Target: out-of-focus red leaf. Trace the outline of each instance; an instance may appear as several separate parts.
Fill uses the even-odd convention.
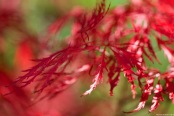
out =
[[[4,113],[5,112],[10,115],[18,116],[22,116],[25,115],[27,116],[27,112],[27,108],[30,102],[29,98],[25,92],[20,88],[14,85],[7,88],[7,87],[4,86],[9,85],[12,83],[11,77],[5,72],[1,70],[0,71],[0,92],[1,100],[3,101],[0,103],[4,105],[0,105],[1,109],[4,109]],[[0,112],[0,115],[6,115],[2,112]],[[11,93],[12,92],[14,93]],[[9,94],[10,93],[12,94]],[[8,94],[10,95],[7,95]]]
[[[19,69],[20,70],[22,70],[26,68],[27,66],[28,68],[32,66],[32,62],[30,60],[34,58],[33,55],[32,50],[30,45],[31,43],[27,41],[23,41],[25,42],[20,43],[16,50],[14,62]]]

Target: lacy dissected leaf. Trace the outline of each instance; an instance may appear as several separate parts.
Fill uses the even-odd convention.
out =
[[[35,81],[39,80],[41,83],[40,82],[36,88],[35,92],[41,91],[39,92],[41,92],[48,86],[54,82],[54,80],[60,76],[64,75],[68,75],[64,71],[69,62],[71,62],[71,60],[75,53],[78,53],[82,51],[83,49],[79,47],[69,47],[61,51],[59,51],[49,56],[49,57],[37,60],[34,60],[39,63],[35,66],[29,69],[24,71],[26,74],[18,78],[18,80],[16,80],[16,83],[20,83],[20,86],[23,87],[24,87]]]
[[[100,55],[99,61],[98,68],[97,66],[95,77],[93,80],[93,82],[90,86],[90,89],[88,90],[84,93],[83,92],[83,96],[86,95],[90,94],[97,86],[102,80],[103,78],[104,69],[106,69],[105,54],[105,49],[104,49],[101,56]]]
[[[151,105],[151,107],[149,111],[150,112],[154,111],[160,104],[158,103],[161,101],[163,101],[162,90],[163,89],[162,86],[163,85],[157,84],[155,90],[154,88],[154,92],[155,96],[154,96],[152,101],[153,105]]]
[[[137,112],[138,111],[145,107],[145,105],[148,99],[151,94],[153,89],[154,79],[148,79],[150,80],[146,80],[147,84],[146,83],[143,89],[143,92],[139,103],[137,107],[133,110],[129,112],[125,112],[128,113]]]
[[[96,27],[97,23],[98,25],[104,17],[108,11],[109,7],[107,10],[105,0],[101,0],[103,1],[98,5],[96,7],[93,11],[91,15],[91,16],[86,15],[88,14],[82,14],[80,19],[78,19],[79,23],[81,24],[81,28],[80,33],[84,33],[87,34],[87,32],[92,30],[92,29]]]
[[[117,85],[119,81],[120,77],[120,71],[121,69],[120,68],[116,68],[115,64],[114,63],[110,66],[108,74],[109,80],[108,80],[110,84],[110,95],[113,96],[113,90]]]

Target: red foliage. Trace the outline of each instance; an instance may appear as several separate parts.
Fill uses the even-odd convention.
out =
[[[150,112],[154,111],[158,107],[160,102],[163,101],[163,96],[164,94],[168,95],[171,100],[174,101],[174,88],[173,77],[174,79],[173,68],[174,65],[173,56],[174,49],[170,46],[174,44],[174,28],[173,19],[174,10],[171,4],[174,4],[171,0],[164,0],[156,1],[146,0],[138,2],[134,0],[127,6],[119,7],[109,11],[105,4],[105,0],[101,0],[103,1],[94,9],[92,13],[88,13],[81,9],[74,10],[62,18],[59,19],[49,27],[48,36],[59,33],[64,25],[69,21],[73,20],[71,36],[69,34],[67,47],[50,55],[48,57],[36,60],[34,61],[38,64],[23,72],[27,72],[15,81],[20,87],[24,87],[32,83],[36,84],[35,91],[39,96],[44,90],[46,94],[42,97],[53,97],[75,82],[79,76],[85,73],[89,73],[89,76],[94,76],[93,82],[90,87],[83,95],[86,95],[91,93],[103,79],[105,74],[108,74],[110,87],[110,95],[113,95],[113,90],[119,82],[122,73],[124,74],[131,86],[134,99],[136,94],[136,88],[142,90],[142,95],[137,108],[129,112],[136,112],[143,108],[150,96],[153,96],[152,105],[149,111]],[[145,56],[152,62],[159,62],[150,39],[149,35],[153,35],[158,44],[159,49],[163,50],[171,65],[171,68],[167,70],[163,73],[156,69],[155,70],[150,67],[148,67],[145,61]],[[83,61],[79,62],[78,67],[75,60],[80,60],[81,56],[88,58]],[[163,41],[162,35],[166,35],[167,39]],[[154,83],[155,80],[159,80],[157,84]],[[169,10],[163,11],[166,7]],[[145,84],[141,82],[145,79]],[[162,85],[162,80],[166,82]],[[137,80],[138,85],[134,84]],[[75,68],[70,68],[75,65]]]

